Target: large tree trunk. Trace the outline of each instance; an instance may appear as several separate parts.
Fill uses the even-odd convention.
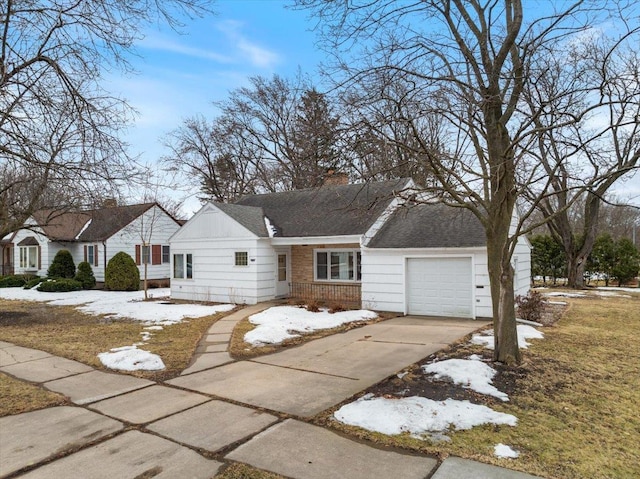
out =
[[[491,197],[485,226],[487,238],[488,266],[492,298],[495,346],[493,360],[509,365],[517,364],[522,360],[518,346],[516,324],[513,278],[514,274],[511,264],[510,237],[510,228],[514,212],[517,194],[515,186],[515,163],[508,131],[501,122],[501,109],[499,104],[487,103],[485,111],[487,122],[487,142],[490,170]],[[496,92],[492,98],[500,97]]]
[[[589,253],[585,254],[586,248],[583,247],[576,253],[569,255],[565,253],[567,257],[567,285],[571,288],[578,289],[582,289],[585,287],[584,278],[587,257],[593,247],[589,248]]]
[[[567,226],[561,230],[563,235],[563,243],[565,244],[565,253],[567,260],[567,266],[568,286],[575,289],[582,289],[585,287],[584,282],[584,274],[587,260],[593,249],[597,233],[597,228],[601,199],[599,195],[593,194],[588,195],[585,203],[584,220],[582,235],[582,242],[579,246],[575,244],[574,234],[567,220]],[[566,246],[570,239],[570,247]]]
[[[514,272],[510,262],[508,232],[508,223],[507,225],[507,236],[497,237],[490,234],[487,235],[488,266],[492,300],[495,346],[493,360],[509,365],[518,364],[521,360],[521,355],[518,345],[516,323],[514,292]]]

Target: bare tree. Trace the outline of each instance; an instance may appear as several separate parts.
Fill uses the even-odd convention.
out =
[[[125,101],[110,94],[102,88],[104,72],[114,69],[131,71],[127,58],[136,39],[142,38],[142,29],[152,22],[163,21],[174,27],[179,27],[179,18],[184,15],[201,15],[208,11],[209,0],[172,0],[165,2],[150,0],[75,0],[45,1],[5,0],[0,7],[0,191],[0,237],[19,228],[33,212],[43,207],[59,210],[74,208],[89,203],[95,192],[117,187],[117,182],[130,178],[135,172],[135,168],[118,136],[132,113]],[[51,195],[51,191],[65,191],[64,195]]]
[[[147,165],[142,175],[136,179],[133,185],[135,191],[132,199],[138,204],[146,205],[143,213],[123,229],[123,233],[136,243],[136,262],[143,267],[141,276],[145,299],[148,299],[149,281],[149,265],[162,265],[163,247],[168,246],[157,242],[158,238],[166,238],[175,232],[178,228],[179,214],[182,204],[164,193],[174,181],[173,175],[168,175],[154,167]]]
[[[512,257],[518,236],[522,233],[522,221],[514,221],[521,183],[541,182],[540,195],[547,195],[545,172],[531,165],[529,152],[535,140],[533,118],[541,112],[523,112],[523,92],[529,85],[529,67],[551,51],[558,55],[566,49],[567,42],[578,41],[591,24],[608,16],[634,20],[617,25],[620,37],[630,42],[629,32],[637,30],[637,9],[635,5],[603,4],[577,1],[562,7],[550,6],[548,15],[526,14],[521,0],[469,1],[456,0],[408,2],[298,0],[296,5],[312,9],[319,19],[320,32],[328,51],[338,54],[333,77],[340,80],[343,87],[360,91],[363,116],[381,104],[390,105],[387,124],[400,123],[412,131],[412,142],[394,142],[397,146],[422,155],[436,178],[444,202],[470,210],[485,225],[495,336],[494,360],[512,364],[520,361],[515,318]],[[424,138],[422,120],[432,115],[442,124],[442,148],[434,149],[432,142]],[[396,83],[403,83],[403,89],[396,89]]]
[[[221,113],[210,122],[199,116],[187,120],[167,137],[166,144],[170,152],[164,157],[170,168],[183,170],[187,177],[200,183],[203,198],[212,198],[218,201],[232,201],[243,194],[259,191],[281,191],[319,186],[327,169],[344,169],[344,156],[341,151],[338,118],[333,112],[332,104],[326,95],[317,90],[300,73],[293,81],[276,75],[269,79],[257,76],[250,79],[250,86],[234,89],[225,101],[216,103]]]
[[[567,262],[568,286],[575,288],[583,288],[585,267],[598,233],[599,214],[608,192],[621,178],[635,174],[640,165],[640,57],[634,49],[620,47],[594,33],[593,36],[568,47],[568,56],[562,59],[551,55],[529,70],[535,74],[525,95],[533,123],[536,127],[537,146],[530,151],[536,164],[541,165],[548,178],[543,189],[537,181],[526,185],[528,195],[535,203],[547,221],[547,226],[556,240],[563,245]],[[580,223],[571,220],[576,215],[580,217]],[[546,188],[546,195],[539,194]]]
[[[222,202],[232,201],[245,194],[254,193],[258,184],[253,161],[254,154],[240,134],[238,135],[233,124],[217,117],[209,123],[201,114],[184,121],[182,125],[168,134],[164,142],[169,152],[162,158],[169,171],[183,174],[191,191],[193,191],[192,182],[200,185],[200,199]]]

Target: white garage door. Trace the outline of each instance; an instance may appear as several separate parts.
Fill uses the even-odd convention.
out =
[[[408,314],[461,317],[473,317],[472,298],[472,269],[471,258],[416,258],[408,260],[407,269],[407,276]]]

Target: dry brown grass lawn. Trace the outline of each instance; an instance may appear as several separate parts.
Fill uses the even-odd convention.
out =
[[[519,421],[517,427],[497,426],[477,427],[471,430],[450,433],[452,442],[434,444],[404,436],[391,437],[343,425],[330,419],[329,414],[320,415],[315,421],[373,441],[439,455],[445,457],[450,454],[520,470],[544,477],[568,479],[589,478],[640,478],[640,413],[640,295],[634,294],[633,298],[610,297],[602,298],[566,299],[570,304],[569,310],[556,326],[543,329],[546,339],[532,341],[532,345],[524,354],[524,360],[516,375],[515,391],[511,393],[509,402],[487,401],[493,409],[515,415]],[[508,444],[521,452],[521,456],[514,460],[493,457],[493,446],[499,443]]]
[[[273,473],[261,470],[245,464],[237,463],[232,463],[221,472],[215,476],[215,479],[284,479],[283,476]]]
[[[69,403],[65,397],[59,394],[51,392],[32,384],[15,379],[0,372],[0,417],[61,405]]]
[[[44,303],[0,300],[0,339],[22,346],[43,350],[55,355],[79,361],[96,368],[104,369],[96,354],[107,351],[112,348],[131,345],[140,341],[144,325],[140,321],[112,320],[103,317],[84,314],[69,306],[52,306]],[[161,371],[138,371],[130,374],[154,380],[165,380],[176,376],[188,366],[198,342],[209,326],[228,312],[205,317],[188,319],[174,325],[166,326],[161,331],[152,331],[153,335],[143,349],[159,355],[167,368]]]

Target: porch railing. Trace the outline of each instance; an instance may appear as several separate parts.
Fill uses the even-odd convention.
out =
[[[361,284],[341,284],[321,283],[293,282],[290,285],[290,297],[307,301],[314,300],[329,305],[332,303],[343,303],[346,305],[354,305],[359,306],[361,301]]]

